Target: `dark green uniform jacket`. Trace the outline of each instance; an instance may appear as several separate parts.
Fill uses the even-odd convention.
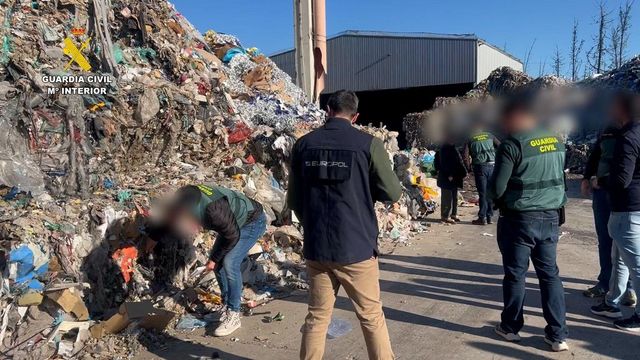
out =
[[[489,187],[489,195],[499,206],[501,210],[516,211],[539,211],[560,209],[566,202],[564,174],[565,148],[561,140],[556,136],[545,130],[538,129],[511,135],[499,146],[496,158],[496,166]]]
[[[246,224],[256,220],[263,212],[263,208],[259,203],[239,192],[222,187],[217,186],[197,185],[201,192],[201,197],[199,201],[192,210],[194,215],[199,220],[205,229],[216,231],[218,236],[213,249],[209,258],[218,264],[228,252],[232,250],[239,240],[241,228]]]
[[[472,165],[480,165],[490,163],[494,163],[495,159],[495,148],[500,144],[494,136],[488,132],[480,132],[473,135],[468,142],[465,156],[470,156]]]

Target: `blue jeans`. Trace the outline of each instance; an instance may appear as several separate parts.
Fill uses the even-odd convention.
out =
[[[625,264],[615,243],[614,243],[611,250],[612,260],[612,272],[609,286],[609,290],[606,295],[605,300],[607,305],[618,308],[627,290],[632,288],[629,281],[630,277],[628,268]]]
[[[220,287],[222,302],[231,310],[236,312],[240,311],[243,283],[241,269],[241,264],[246,257],[249,250],[254,246],[257,241],[266,231],[266,216],[263,212],[259,218],[252,222],[244,225],[240,230],[240,237],[237,243],[234,247],[224,258],[221,265],[215,272],[218,283]]]
[[[609,225],[609,233],[611,234],[617,250],[624,264],[628,268],[629,276],[635,289],[640,289],[640,210],[633,212],[612,212],[610,216]],[[640,315],[640,302],[636,307],[636,314]],[[622,278],[621,281],[626,282],[626,279]]]
[[[609,290],[609,286],[612,270],[612,239],[609,234],[608,225],[611,209],[610,201],[608,191],[603,189],[594,189],[592,206],[594,217],[595,227],[598,240],[598,247],[600,270],[597,287],[598,286],[606,292]]]
[[[494,168],[494,164],[485,164],[481,165],[473,165],[473,169],[477,191],[479,196],[479,207],[478,218],[483,220],[491,218],[493,215],[493,208],[492,203],[487,194],[487,188],[488,182],[492,175]]]
[[[537,211],[529,212],[512,213],[500,216],[497,227],[497,238],[502,257],[504,270],[503,289],[504,310],[501,315],[501,325],[504,330],[513,333],[518,333],[524,325],[523,309],[525,298],[525,279],[529,266],[529,258],[532,261],[539,281],[543,314],[546,321],[545,334],[550,340],[559,341],[566,339],[568,332],[566,324],[566,310],[563,285],[559,275],[559,271],[556,261],[556,252],[558,240],[559,224],[558,211]]]

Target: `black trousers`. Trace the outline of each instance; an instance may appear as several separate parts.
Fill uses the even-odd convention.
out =
[[[478,192],[479,198],[479,207],[478,218],[484,220],[491,218],[493,215],[493,208],[492,203],[487,194],[487,188],[490,177],[491,178],[494,168],[494,164],[484,164],[482,165],[473,165],[473,170],[476,186]]]
[[[456,188],[451,189],[441,188],[441,218],[444,219],[457,216],[457,210],[458,200],[457,202],[458,194],[458,189]]]
[[[566,310],[563,285],[559,275],[559,271],[556,261],[559,225],[558,212],[554,211],[543,211],[511,213],[500,216],[497,227],[497,240],[502,255],[504,271],[503,288],[504,309],[501,316],[501,324],[504,330],[514,333],[518,333],[524,325],[523,307],[525,300],[525,280],[529,265],[529,258],[532,262],[540,284],[540,290],[543,315],[547,323],[545,330],[546,336],[553,341],[564,340],[568,335],[568,330],[566,324]]]

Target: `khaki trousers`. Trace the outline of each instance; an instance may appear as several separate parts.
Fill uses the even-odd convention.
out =
[[[369,359],[376,360],[391,360],[395,358],[392,351],[388,332],[380,298],[378,258],[372,258],[355,264],[343,265],[331,263],[324,263],[306,260],[307,272],[310,281],[308,313],[303,330],[300,358],[304,360],[321,360],[324,353],[326,335],[339,287],[342,285],[354,305],[366,343]]]

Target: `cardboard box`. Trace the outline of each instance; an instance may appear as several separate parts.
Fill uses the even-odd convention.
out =
[[[118,312],[108,319],[92,327],[90,331],[94,338],[99,338],[107,334],[114,334],[120,332],[135,321],[141,327],[147,329],[164,330],[175,316],[175,313],[162,309],[156,309],[150,301],[144,301],[142,302],[128,302],[121,305]]]
[[[70,288],[59,291],[51,292],[47,292],[46,296],[58,304],[65,312],[74,314],[79,321],[84,321],[89,319],[89,314],[88,310],[78,292],[75,288]]]

